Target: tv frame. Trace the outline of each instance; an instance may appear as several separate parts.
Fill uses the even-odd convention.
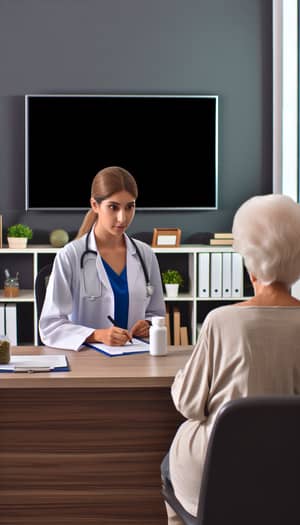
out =
[[[218,166],[219,146],[218,142],[219,128],[219,97],[218,95],[166,94],[77,94],[25,94],[25,211],[47,211],[51,212],[62,211],[79,212],[88,210],[90,206],[82,207],[34,207],[29,205],[29,167],[28,152],[29,148],[28,127],[28,114],[29,110],[28,107],[30,98],[91,98],[154,98],[188,98],[186,99],[196,98],[215,99],[215,151],[214,174],[215,186],[214,197],[215,205],[206,207],[202,206],[197,207],[193,206],[174,207],[166,206],[151,207],[139,206],[137,202],[136,211],[157,212],[162,212],[166,211],[170,212],[179,211],[213,211],[218,209],[218,197],[219,181]],[[140,190],[140,183],[138,185]]]

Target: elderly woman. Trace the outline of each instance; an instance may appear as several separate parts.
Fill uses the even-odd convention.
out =
[[[202,469],[211,429],[218,411],[225,402],[236,398],[269,394],[291,395],[300,393],[300,301],[291,296],[291,286],[300,276],[300,206],[287,196],[273,194],[250,198],[238,209],[233,222],[234,249],[242,255],[254,289],[254,296],[247,301],[214,309],[207,315],[192,354],[184,369],[178,371],[171,388],[172,398],[177,409],[187,419],[179,428],[172,442],[169,453],[162,463],[162,477],[169,477],[177,497],[189,513],[196,515],[197,511]],[[168,524],[178,525],[182,523],[167,504]]]

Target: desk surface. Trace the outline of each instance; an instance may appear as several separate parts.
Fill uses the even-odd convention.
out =
[[[18,355],[23,354],[28,355],[65,354],[70,364],[70,372],[28,373],[1,373],[0,378],[0,388],[111,388],[130,387],[128,388],[151,387],[157,388],[170,386],[177,371],[184,366],[192,351],[192,346],[184,347],[169,346],[167,355],[158,357],[147,354],[134,354],[116,357],[108,357],[96,351],[88,349],[77,352],[60,350],[42,346],[18,346],[12,348],[12,354]]]

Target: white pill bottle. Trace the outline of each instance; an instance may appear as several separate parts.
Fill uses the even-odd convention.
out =
[[[150,354],[154,356],[162,356],[167,354],[167,329],[165,323],[165,317],[160,316],[152,317],[152,324],[149,330],[149,346]]]

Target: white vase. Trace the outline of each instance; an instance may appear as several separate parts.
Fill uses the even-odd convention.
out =
[[[7,237],[8,244],[9,248],[18,249],[23,249],[27,247],[28,238],[26,237]]]
[[[167,297],[176,297],[178,296],[179,284],[165,284],[166,293]]]

